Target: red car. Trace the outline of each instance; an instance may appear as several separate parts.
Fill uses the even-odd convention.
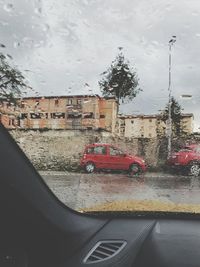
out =
[[[118,148],[112,145],[107,144],[103,144],[97,143],[99,144],[93,144],[86,146],[80,165],[87,171],[85,172],[92,173],[96,169],[122,170],[126,170],[127,171],[131,174],[137,174],[145,171],[146,170],[146,166],[145,162],[142,158],[135,156],[129,155],[125,153]]]
[[[172,154],[170,158],[168,160],[168,165],[173,166],[171,167],[179,168],[183,170],[188,170],[190,174],[194,176],[198,176],[200,173],[200,145],[194,144],[192,145],[190,145],[186,146],[178,152]]]

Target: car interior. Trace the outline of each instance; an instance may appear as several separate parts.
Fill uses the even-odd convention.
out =
[[[200,1],[112,0],[0,0],[0,138],[1,142],[0,161],[0,267],[165,267],[200,267],[200,153],[199,71],[200,61],[199,51],[200,41]]]
[[[1,214],[0,227],[1,234],[0,243],[0,267],[15,267],[62,267],[96,266],[141,267],[149,266],[160,267],[195,267],[199,266],[200,258],[199,248],[200,244],[200,215],[185,213],[139,212],[135,213],[127,212],[110,212],[80,213],[70,209],[58,200],[45,183],[22,151],[5,128],[1,124],[0,129],[1,149],[0,158],[1,162],[0,197],[0,210]]]

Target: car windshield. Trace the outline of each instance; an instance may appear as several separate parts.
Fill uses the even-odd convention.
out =
[[[5,127],[30,160],[45,182],[60,200],[71,208],[81,212],[125,210],[142,211],[200,212],[200,114],[199,110],[200,96],[199,90],[200,78],[199,72],[200,56],[200,2],[196,0],[167,1],[127,0],[0,0],[0,121]]]

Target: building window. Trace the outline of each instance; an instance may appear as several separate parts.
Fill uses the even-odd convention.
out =
[[[100,114],[100,119],[106,118],[105,117],[105,115],[104,114]]]
[[[89,118],[87,119],[91,118],[90,119],[94,118],[94,113],[92,112],[86,112],[88,113],[83,113],[83,117],[84,119]]]
[[[56,113],[50,113],[51,120],[52,119],[64,119],[65,117],[65,113],[58,112]]]
[[[149,119],[149,122],[152,122],[152,119]]]
[[[131,123],[134,124],[134,120],[131,120]]]
[[[20,106],[21,108],[25,108],[25,103],[22,101]]]
[[[13,119],[9,119],[9,126],[15,126],[15,120]]]
[[[33,119],[47,119],[48,117],[48,113],[30,113],[30,118]],[[21,113],[21,119],[27,119],[28,118],[28,114],[26,113]]]
[[[39,101],[38,99],[35,103],[35,107],[39,106]]]
[[[78,113],[68,113],[67,118],[70,119],[78,119],[82,117],[82,114]]]
[[[41,119],[42,117],[42,113],[30,113],[30,118],[33,119]]]
[[[59,100],[57,99],[55,99],[55,106],[59,106]]]
[[[151,132],[149,135],[150,139],[152,136]]]
[[[28,117],[28,113],[21,113],[20,118],[23,119],[27,119]]]
[[[77,99],[77,105],[81,105],[82,103],[82,99]]]
[[[73,101],[70,97],[70,100],[69,98],[67,104],[70,105],[74,104],[73,103]]]

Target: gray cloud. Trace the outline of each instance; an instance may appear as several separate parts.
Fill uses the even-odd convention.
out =
[[[31,85],[42,95],[47,94],[88,93],[88,88],[84,87],[85,82],[89,83],[94,93],[99,93],[98,82],[100,75],[110,64],[115,57],[119,46],[123,46],[125,55],[136,68],[143,91],[133,102],[122,106],[122,111],[128,112],[155,113],[164,108],[168,98],[168,41],[172,35],[177,35],[177,41],[173,48],[172,55],[172,86],[173,94],[181,103],[187,112],[194,112],[196,128],[200,127],[200,119],[198,109],[198,105],[200,98],[199,88],[200,80],[199,70],[200,60],[200,18],[199,14],[200,4],[198,0],[183,1],[165,0],[137,0],[57,0],[29,0],[8,1],[0,0],[1,5],[0,14],[0,42],[5,44],[7,48],[1,50],[12,55],[14,59],[14,63],[18,65],[21,70],[29,69],[31,72],[24,72]],[[196,97],[196,102],[180,100],[180,94],[190,93]]]

